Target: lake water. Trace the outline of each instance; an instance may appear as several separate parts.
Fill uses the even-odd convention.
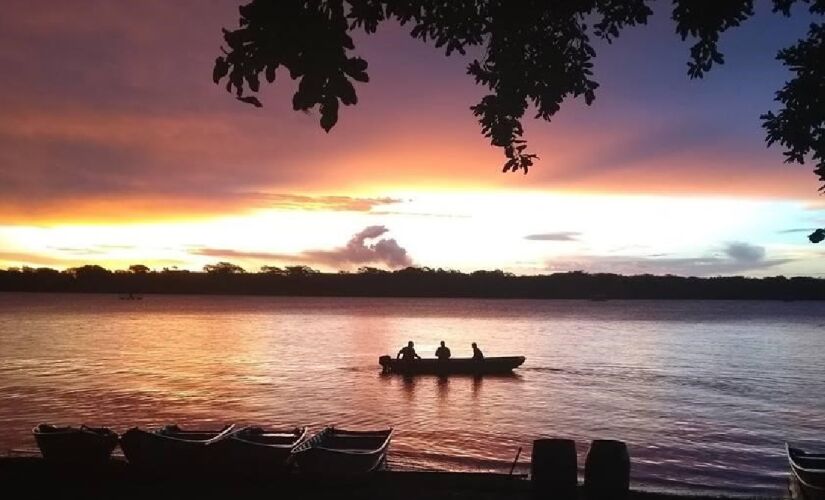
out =
[[[217,427],[228,422],[268,425],[308,425],[314,430],[328,424],[356,428],[396,427],[389,461],[392,468],[507,471],[521,445],[520,470],[527,471],[532,440],[539,437],[576,438],[582,465],[591,438],[621,438],[631,447],[633,484],[651,489],[701,488],[724,493],[779,493],[786,485],[785,439],[806,444],[825,437],[825,304],[812,302],[582,301],[145,296],[142,301],[124,301],[110,295],[61,295],[0,293],[0,449],[33,447],[30,428],[40,422],[101,424],[116,430],[175,422],[185,425]],[[512,377],[404,377],[380,375],[378,355],[394,354],[410,339],[421,355],[432,356],[440,340],[445,340],[455,356],[470,356],[470,343],[475,340],[487,355],[526,355],[527,361]]]

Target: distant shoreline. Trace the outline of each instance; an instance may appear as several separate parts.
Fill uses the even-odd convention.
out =
[[[86,266],[67,271],[46,269],[0,270],[0,292],[99,293],[120,295],[126,298],[152,294],[185,295],[230,295],[320,297],[527,299],[565,299],[598,301],[617,300],[771,300],[776,301],[825,300],[825,279],[805,277],[772,277],[762,278],[724,277],[702,278],[673,276],[596,274],[577,272],[532,276],[517,276],[499,271],[479,271],[467,273],[419,268],[409,268],[393,272],[376,270],[354,273],[322,273],[304,268],[261,273],[165,271],[159,272],[112,272],[97,266]]]

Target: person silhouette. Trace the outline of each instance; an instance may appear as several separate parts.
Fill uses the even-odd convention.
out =
[[[435,355],[439,360],[448,360],[451,356],[450,348],[446,347],[444,340],[440,341],[440,347],[436,350]]]
[[[409,341],[406,347],[402,348],[398,353],[396,359],[401,358],[402,360],[406,360],[410,361],[414,359],[421,359],[419,355],[415,351],[413,342]]]
[[[471,345],[473,350],[473,359],[476,360],[480,360],[484,359],[484,356],[481,350],[480,350],[475,342],[474,341]]]

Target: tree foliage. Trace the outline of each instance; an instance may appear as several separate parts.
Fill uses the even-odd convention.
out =
[[[78,279],[97,279],[111,274],[111,271],[99,265],[84,265],[82,266],[70,268],[65,271]]]
[[[235,274],[244,273],[245,271],[241,266],[228,262],[223,261],[213,264],[208,264],[202,267],[205,273],[211,274],[222,275],[231,274]]]
[[[482,270],[466,273],[452,270],[410,267],[394,271],[376,272],[374,268],[366,268],[354,273],[322,273],[305,266],[291,266],[295,273],[233,273],[217,276],[206,272],[160,272],[140,274],[125,272],[96,271],[93,278],[69,272],[12,269],[0,270],[0,291],[55,292],[90,292],[120,294],[124,292],[144,294],[245,294],[283,296],[452,297],[558,299],[562,298],[591,299],[784,299],[825,300],[825,279],[780,276],[761,278],[725,277],[706,278],[642,275],[590,274],[579,271],[532,276],[517,276],[498,270]]]
[[[593,78],[594,38],[613,42],[626,27],[647,23],[653,0],[318,0],[256,0],[239,7],[239,28],[223,31],[226,46],[215,62],[213,76],[215,83],[226,81],[226,88],[240,100],[260,108],[262,104],[254,94],[261,89],[261,78],[272,84],[280,67],[300,83],[292,99],[293,109],[304,111],[319,108],[321,125],[327,132],[337,123],[340,105],[354,105],[358,101],[354,82],[368,83],[367,61],[354,54],[353,32],[374,33],[380,24],[391,19],[410,28],[410,35],[443,50],[448,56],[455,52],[465,54],[468,47],[482,47],[482,56],[469,62],[467,73],[490,92],[471,108],[492,145],[503,148],[506,159],[503,170],[527,172],[538,156],[528,151],[523,137],[522,119],[531,105],[536,111],[535,117],[550,121],[565,99],[582,97],[588,105],[594,101],[598,84]],[[777,143],[785,149],[786,162],[804,163],[810,157],[825,188],[825,23],[812,23],[807,38],[779,52],[778,58],[794,75],[775,96],[781,107],[762,116],[768,146]],[[699,78],[725,59],[718,46],[720,34],[745,22],[754,14],[754,0],[672,0],[672,15],[679,37],[693,41],[686,71],[691,78]],[[825,0],[772,0],[773,11],[789,16],[794,4],[804,4],[813,15],[825,15]]]

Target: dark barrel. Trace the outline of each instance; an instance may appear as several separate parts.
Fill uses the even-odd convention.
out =
[[[594,440],[587,454],[585,466],[585,488],[588,500],[622,500],[627,498],[629,493],[630,461],[628,450],[625,442],[613,440]]]
[[[534,441],[533,446],[531,466],[531,476],[533,495],[533,499],[555,499],[562,500],[575,499],[577,492],[577,458],[575,441],[568,439],[539,439]]]

